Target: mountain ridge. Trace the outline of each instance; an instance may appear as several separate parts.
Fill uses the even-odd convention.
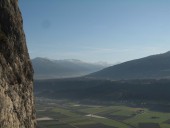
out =
[[[34,76],[35,79],[40,79],[57,78],[64,78],[73,77],[77,77],[81,76],[86,75],[93,72],[98,71],[106,67],[106,64],[105,66],[101,64],[91,63],[90,63],[75,59],[71,59],[57,60],[48,59],[48,58],[37,57],[37,58],[32,59],[32,61],[35,73]]]
[[[170,51],[167,51],[169,52],[153,55],[149,56],[138,59],[128,61],[112,66],[109,67],[97,72],[88,75],[85,77],[98,78],[113,79],[117,80],[126,79],[136,79],[155,78],[170,78]]]

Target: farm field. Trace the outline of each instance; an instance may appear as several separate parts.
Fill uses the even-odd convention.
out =
[[[124,105],[119,104],[105,105],[93,105],[81,104],[64,100],[56,100],[37,98],[36,103],[36,110],[37,114],[38,128],[170,128],[170,113],[166,112],[162,112],[152,111],[146,108],[131,107]]]

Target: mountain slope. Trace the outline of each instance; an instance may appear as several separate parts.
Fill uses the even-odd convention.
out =
[[[170,85],[170,80],[166,79],[158,80],[149,79],[135,80],[125,80],[115,81],[111,80],[95,79],[89,79],[81,77],[81,78],[58,79],[42,80],[35,80],[35,87],[34,85],[35,95],[38,97],[43,97],[51,99],[60,99],[76,100],[81,102],[86,101],[84,102],[92,101],[100,103],[100,104],[104,102],[123,101],[127,102],[128,101],[132,102],[133,101],[137,103],[143,103],[147,101],[150,103],[154,101],[158,103],[159,102],[163,103],[163,101],[168,102],[170,101],[170,94],[169,92],[170,88],[169,83]]]
[[[89,74],[90,73],[98,71],[106,67],[106,66],[98,64],[95,64],[83,62],[79,60],[73,60],[75,59],[69,60],[50,60],[45,58],[41,58],[39,57],[34,59],[33,58],[32,62],[34,69],[35,73],[34,77],[37,79],[41,79],[46,78],[46,79],[51,78],[60,78],[71,77],[75,77]]]
[[[170,78],[170,52],[167,52],[163,54],[154,55],[143,58],[130,61],[125,62],[114,66],[109,67],[97,72],[91,74],[86,77],[98,78],[111,79],[117,80],[124,79],[135,79],[154,78]]]

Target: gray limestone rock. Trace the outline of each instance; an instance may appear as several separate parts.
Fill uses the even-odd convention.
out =
[[[26,45],[25,35],[23,29],[23,23],[21,13],[18,7],[18,0],[0,0],[0,128],[36,128],[36,120],[34,107],[33,86],[33,71],[28,52]]]

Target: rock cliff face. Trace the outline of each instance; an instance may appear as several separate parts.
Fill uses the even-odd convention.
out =
[[[18,0],[0,0],[0,128],[35,128],[36,121],[35,120],[34,102],[33,91],[33,71],[27,49],[26,45],[25,36],[23,30],[22,19],[20,11],[18,7]]]

